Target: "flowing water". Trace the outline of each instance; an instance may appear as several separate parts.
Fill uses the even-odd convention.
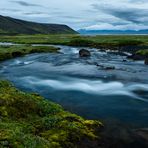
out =
[[[80,58],[78,53],[79,53],[80,48],[71,47],[63,46],[59,46],[61,49],[60,53],[55,54],[51,53],[33,54],[18,58],[5,61],[5,62],[0,63],[0,77],[9,80],[14,83],[15,86],[22,90],[32,92],[36,92],[48,99],[58,103],[62,105],[67,110],[82,116],[89,119],[97,119],[117,121],[134,126],[139,127],[148,127],[148,68],[143,61],[138,62],[130,61],[123,61],[125,57],[100,51],[96,49],[92,49],[88,48],[91,53],[91,58]],[[105,67],[116,67],[112,69]]]

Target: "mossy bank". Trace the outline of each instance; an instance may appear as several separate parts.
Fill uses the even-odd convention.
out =
[[[25,45],[21,45],[19,46],[0,46],[0,61],[6,60],[9,59],[18,57],[23,56],[27,54],[36,53],[46,53],[48,52],[53,53],[57,53],[59,50],[60,49],[52,46],[37,46]]]
[[[59,35],[59,34],[57,35],[26,35],[8,36],[0,36],[0,42],[11,42],[23,44],[56,44],[72,46],[94,47],[97,48],[111,49],[118,50],[124,47],[126,48],[130,46],[132,49],[136,47],[140,46],[138,49],[142,47],[148,46],[148,36],[146,35],[139,35],[141,36],[135,35],[108,35],[86,36],[76,35],[72,34],[72,35],[63,34]]]
[[[31,94],[22,92],[12,86],[9,82],[5,81],[0,81],[0,147],[12,147],[19,148],[23,147],[34,148],[52,148],[56,147],[57,148],[61,147],[64,148],[83,147],[87,148],[88,147],[96,147],[99,140],[99,131],[103,124],[98,121],[90,120],[86,120],[74,114],[64,111],[62,107],[58,105],[46,100],[37,94]]]

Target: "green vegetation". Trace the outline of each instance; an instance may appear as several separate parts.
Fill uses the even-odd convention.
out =
[[[49,52],[58,52],[59,48],[54,47],[50,46],[33,46],[27,45],[23,45],[21,46],[0,46],[0,61],[3,61],[4,60],[13,58],[18,57],[31,53]]]
[[[148,57],[148,49],[144,49],[146,50],[138,50],[136,53],[136,54]]]
[[[98,134],[98,130],[103,126],[99,121],[90,120],[86,120],[74,114],[64,111],[62,107],[58,105],[44,99],[37,94],[28,94],[20,91],[12,86],[9,82],[5,81],[0,81],[0,147],[4,148],[5,147],[10,147],[21,148],[25,147],[32,148],[57,148],[61,147],[65,148],[82,147],[89,147],[95,143],[99,138]]]
[[[148,36],[144,35],[138,36],[135,35],[131,36],[115,36],[110,35],[106,36],[89,36],[71,35],[20,35],[18,36],[0,36],[0,42],[11,42],[25,44],[31,44],[35,43],[40,44],[57,44],[75,46],[84,46],[100,48],[100,47],[107,48],[111,48],[116,49],[116,47],[127,46],[132,45],[130,46],[134,45],[138,46],[139,45],[143,45],[148,46]]]
[[[78,35],[20,35],[16,36],[0,36],[0,42],[10,42],[22,44],[68,44],[70,40],[78,36],[79,37]]]
[[[46,24],[30,22],[17,19],[16,19],[9,17],[5,17],[0,15],[0,34],[5,35],[3,34],[8,35],[25,34],[64,34],[62,33],[69,34],[75,34],[78,33],[66,25],[50,24]]]

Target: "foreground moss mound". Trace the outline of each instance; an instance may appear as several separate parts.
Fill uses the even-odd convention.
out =
[[[58,105],[48,101],[36,94],[28,94],[20,91],[13,87],[9,82],[5,81],[0,81],[0,147],[10,147],[21,148],[25,147],[30,148],[60,148],[58,147],[64,148],[83,147],[87,148],[88,147],[96,147],[99,140],[98,132],[103,125],[98,121],[89,120],[85,120],[77,115],[64,111],[62,107]]]

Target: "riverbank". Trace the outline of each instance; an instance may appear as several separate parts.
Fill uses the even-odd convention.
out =
[[[5,60],[14,58],[22,56],[33,53],[56,53],[61,49],[51,46],[47,46],[49,47],[43,46],[39,46],[23,45],[17,46],[13,45],[15,46],[11,46],[7,45],[9,46],[0,46],[0,61],[4,61]]]
[[[57,45],[55,44],[61,45],[76,46],[80,46],[98,48],[107,48],[117,50],[120,48],[120,49],[124,47],[129,47],[131,46],[136,48],[137,47],[141,47],[145,48],[148,47],[148,36],[146,35],[140,35],[142,36],[134,35],[112,35],[90,36],[72,35],[20,35],[16,36],[0,36],[0,42],[10,42],[22,44],[52,44]]]
[[[147,65],[148,49],[148,36],[146,35],[100,35],[92,36],[72,35],[19,35],[17,36],[0,36],[0,42],[5,42],[21,44],[27,45],[38,44],[38,45],[41,44],[46,45],[44,44],[58,45],[62,45],[80,47],[86,47],[100,49],[105,51],[109,50],[118,52],[120,54],[124,53],[122,52],[127,52],[133,54],[133,56],[127,57],[135,60],[146,60],[145,64],[146,63]]]
[[[9,83],[6,81],[0,81],[0,121],[1,119],[0,126],[0,147],[53,147],[51,148],[57,147],[61,147],[66,148],[71,147],[86,147],[97,146],[99,135],[99,131],[103,124],[98,121],[90,120],[86,120],[74,114],[64,111],[62,107],[58,105],[44,99],[37,94],[29,94],[22,92],[15,88]]]

